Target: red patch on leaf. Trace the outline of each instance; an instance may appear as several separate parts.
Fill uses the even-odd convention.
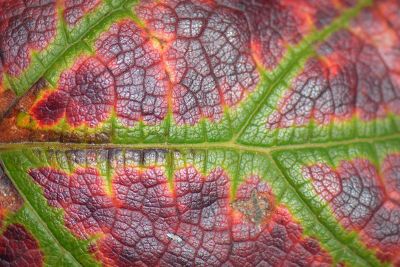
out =
[[[267,119],[266,125],[268,129],[285,128],[295,126],[303,126],[308,124],[312,121],[324,125],[337,120],[349,120],[352,116],[357,116],[362,120],[367,121],[383,118],[391,113],[400,115],[400,63],[400,56],[398,52],[400,48],[400,38],[397,33],[394,23],[400,19],[400,15],[393,13],[382,7],[385,1],[378,2],[376,7],[363,11],[348,30],[342,30],[336,33],[316,49],[319,57],[310,59],[306,64],[304,71],[293,80],[290,88],[278,103],[277,110],[270,114]],[[390,14],[386,17],[380,13],[379,8]],[[396,8],[392,6],[396,11],[400,8],[399,3]]]
[[[89,58],[85,58],[76,62],[72,69],[62,73],[59,83],[59,88],[55,91],[49,93],[36,103],[31,110],[31,115],[42,125],[48,126],[57,123],[65,114],[67,122],[74,127],[85,124],[92,128],[107,119],[110,115],[114,102],[114,80],[112,75],[106,66],[101,61],[93,57]]]
[[[38,121],[40,125],[44,125],[48,126],[56,124],[65,114],[65,110],[68,100],[69,96],[62,92],[50,92],[46,95],[44,95],[42,99],[41,99],[32,107],[31,112],[32,117]]]
[[[79,62],[70,70],[63,73],[60,79],[58,91],[43,100],[39,100],[31,112],[33,116],[42,125],[52,125],[59,120],[64,107],[69,102],[67,97],[60,95],[64,92],[70,96],[73,86],[78,87],[81,95],[77,94],[71,107],[66,115],[69,123],[76,126],[84,122],[90,127],[94,127],[108,116],[111,97],[98,99],[102,104],[108,106],[101,109],[95,108],[94,113],[86,110],[91,104],[92,97],[86,95],[86,87],[92,86],[90,92],[101,92],[106,96],[105,90],[110,90],[114,85],[116,97],[113,102],[117,117],[127,126],[132,126],[137,120],[153,125],[165,119],[169,106],[173,111],[177,124],[194,124],[204,117],[214,120],[222,119],[224,105],[232,106],[240,102],[248,92],[254,89],[258,81],[258,74],[249,51],[250,37],[243,14],[221,7],[215,11],[186,2],[175,6],[174,14],[180,18],[175,26],[172,40],[162,36],[157,46],[157,40],[148,38],[148,33],[130,21],[123,21],[112,25],[110,29],[100,37],[96,44],[96,60],[101,59],[100,67],[108,77],[100,77],[104,85],[97,88],[91,83],[101,84],[87,77],[84,87],[74,82],[78,75],[97,77],[92,71],[78,70]],[[167,19],[167,14],[161,6],[157,4],[139,7],[139,14],[143,14],[148,9]],[[193,13],[194,17],[185,17]],[[154,29],[152,34],[157,35]]]
[[[353,4],[348,3],[346,4],[341,1],[332,1],[326,0],[322,1],[298,0],[295,1],[291,0],[264,0],[260,1],[238,0],[218,0],[218,2],[239,10],[245,15],[251,32],[253,56],[256,58],[258,62],[268,69],[272,69],[276,67],[285,54],[288,46],[297,44],[301,40],[315,28],[321,28],[332,22],[332,20],[340,14],[340,10]]]
[[[361,159],[357,159],[352,161],[342,161],[336,170],[325,164],[321,164],[313,165],[304,169],[304,176],[312,179],[314,187],[317,193],[326,200],[334,207],[333,211],[340,222],[346,227],[354,229],[362,229],[371,218],[376,210],[383,203],[383,189],[379,182],[378,173],[376,169],[368,160]]]
[[[41,185],[50,206],[64,208],[65,225],[78,237],[85,238],[95,234],[100,234],[100,239],[89,250],[107,265],[130,266],[134,264],[141,265],[205,265],[209,266],[236,265],[252,266],[266,264],[275,266],[281,264],[299,264],[304,265],[317,264],[329,266],[331,262],[329,255],[322,251],[315,240],[302,237],[302,229],[291,217],[288,211],[283,207],[271,208],[275,205],[269,187],[254,177],[240,187],[238,191],[238,201],[247,202],[253,192],[261,197],[251,199],[249,207],[256,214],[261,214],[261,220],[256,224],[248,220],[241,212],[232,210],[229,195],[229,179],[221,168],[214,169],[207,177],[203,176],[193,167],[178,170],[175,174],[174,190],[171,191],[164,172],[158,168],[141,169],[132,167],[116,168],[112,182],[112,195],[105,194],[103,179],[93,168],[78,169],[71,175],[47,167],[30,170],[30,174],[37,183]],[[271,209],[261,211],[260,207],[266,207],[265,200]]]
[[[229,8],[204,1],[167,1],[160,3],[153,1],[142,1],[136,9],[139,18],[143,20],[152,35],[161,41],[164,61],[172,86],[172,97],[173,113],[178,124],[195,124],[203,117],[218,121],[222,118],[224,105],[231,106],[238,104],[245,96],[249,92],[253,90],[258,82],[259,78],[250,50],[250,31],[244,15],[240,12]]]
[[[149,124],[155,124],[163,120],[166,115],[168,109],[167,102],[168,80],[162,61],[161,54],[153,45],[145,32],[130,21],[123,21],[117,24],[113,24],[109,30],[100,37],[96,44],[97,53],[107,65],[115,80],[116,96],[115,110],[118,118],[126,125],[131,126],[138,121],[143,121]]]
[[[384,160],[382,173],[386,188],[383,186],[380,175],[376,169],[368,160],[362,159],[357,159],[350,161],[342,161],[336,169],[324,164],[319,164],[308,166],[303,169],[303,175],[312,180],[315,191],[319,195],[329,203],[336,217],[347,229],[359,231],[362,239],[368,246],[377,250],[378,257],[384,260],[400,263],[398,252],[400,248],[400,207],[399,202],[396,198],[399,193],[399,189],[398,185],[399,179],[397,166],[400,162],[400,157],[394,155],[390,155]]]
[[[43,265],[43,255],[39,248],[37,241],[28,233],[22,225],[12,224],[7,227],[0,238],[0,266],[21,267],[25,267],[32,266],[34,267]]]
[[[4,89],[3,86],[4,88],[3,83],[3,63],[1,63],[0,66],[0,93],[4,92],[5,87]]]
[[[65,0],[64,3],[65,7],[64,14],[64,18],[69,26],[73,26],[77,24],[84,15],[91,11],[97,6],[100,4],[100,0]]]
[[[10,1],[0,1],[0,46],[2,63],[4,72],[12,76],[18,76],[30,64],[30,54],[32,50],[41,50],[47,47],[49,43],[55,34],[56,28],[56,12],[55,1],[49,0],[42,1],[34,0],[14,0]]]
[[[276,2],[259,2],[236,1],[225,3],[225,1],[166,1],[162,2],[146,0],[134,7],[139,17],[144,23],[144,28],[126,20],[113,24],[107,32],[103,33],[96,43],[96,58],[101,59],[105,66],[111,73],[115,90],[114,108],[117,116],[126,126],[132,126],[139,121],[154,125],[164,120],[168,110],[172,110],[176,124],[186,124],[193,125],[203,118],[218,121],[222,119],[224,108],[237,105],[254,89],[259,81],[259,74],[256,68],[255,57],[268,67],[273,68],[283,56],[288,43],[295,43],[301,39],[303,33],[308,32],[320,17],[334,18],[337,12],[336,7],[330,2],[317,3],[305,1],[302,5],[303,12],[299,12],[292,1]],[[63,116],[63,108],[67,101],[60,91],[39,102],[34,108],[33,117],[42,125],[52,125]],[[86,118],[87,97],[84,95],[75,97],[75,103],[70,110],[74,119],[68,120],[73,127],[84,122],[92,128],[104,119],[108,114],[109,110],[98,111]],[[83,4],[79,2],[72,10],[81,10]],[[88,1],[87,5],[92,6],[97,1]],[[61,77],[59,87],[63,86],[63,77]],[[71,14],[71,20],[75,23],[76,18]],[[102,88],[94,88],[102,92]],[[88,84],[95,81],[88,80]]]
[[[400,154],[389,154],[385,159],[382,166],[382,174],[384,178],[384,182],[386,187],[386,192],[389,198],[396,202],[400,203]]]

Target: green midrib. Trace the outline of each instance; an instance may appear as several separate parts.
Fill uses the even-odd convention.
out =
[[[127,144],[101,144],[79,143],[42,142],[32,142],[10,143],[0,143],[0,153],[5,151],[27,149],[37,148],[56,149],[62,146],[62,149],[115,149],[122,148],[138,150],[145,149],[185,150],[207,150],[212,149],[233,150],[239,152],[245,152],[269,155],[275,152],[311,148],[316,149],[342,145],[349,145],[359,143],[371,143],[396,139],[400,139],[400,133],[396,133],[391,135],[360,138],[349,140],[344,140],[319,143],[304,144],[282,145],[272,147],[252,146],[244,145],[232,142],[220,142],[176,144],[174,143],[149,143]]]
[[[70,144],[63,144],[63,149],[110,149],[114,148],[137,149],[165,149],[169,151],[184,150],[214,150],[235,151],[241,154],[248,152],[261,155],[260,154],[272,159],[271,160],[278,168],[284,178],[289,190],[293,192],[297,196],[298,202],[313,216],[312,220],[316,223],[327,229],[330,234],[349,254],[353,254],[358,260],[358,262],[364,262],[366,266],[377,266],[377,259],[364,259],[361,255],[369,254],[366,249],[351,248],[347,243],[336,235],[334,230],[324,224],[312,210],[307,201],[303,199],[301,195],[291,181],[286,175],[279,163],[275,158],[270,156],[276,152],[289,151],[281,147],[269,148],[259,148],[249,147],[227,143],[223,145],[212,143],[206,145],[202,144],[192,145],[170,144],[151,145],[149,144],[144,145],[138,144],[124,145],[110,144],[106,145],[98,144]],[[6,146],[0,146],[3,152],[10,151],[10,150],[15,151],[23,148],[30,149],[39,148],[54,149],[58,147],[60,143],[27,143],[23,144],[10,144]],[[356,144],[357,142],[342,141],[344,142],[334,142],[327,144],[315,144],[312,148],[325,148],[340,145]],[[371,143],[394,139],[399,140],[400,134],[394,135],[396,136],[371,138],[367,140],[361,140],[367,143]],[[166,168],[172,171],[173,162],[168,162]],[[35,216],[40,217],[30,205],[29,204],[29,209],[33,212]],[[29,202],[29,197],[25,195],[20,191],[24,197],[28,204]],[[59,244],[62,249],[67,251],[62,244],[62,240],[59,240]],[[311,146],[296,146],[297,149],[304,148],[308,148]],[[49,230],[49,234],[56,239],[55,235]],[[42,223],[46,225],[45,219],[40,218]],[[17,183],[13,178],[14,184]]]
[[[225,142],[221,142],[194,144],[171,144],[167,143],[137,144],[82,144],[62,143],[63,148],[96,148],[100,149],[121,147],[135,149],[154,149],[158,148],[171,150],[200,149],[204,150],[211,149],[233,150],[240,152],[249,152],[266,155],[272,158],[271,153],[275,151],[281,151],[289,149],[306,148],[322,148],[334,145],[340,145],[351,144],[359,142],[367,142],[382,141],[400,137],[400,132],[389,136],[351,139],[344,141],[327,142],[322,144],[315,143],[311,144],[291,145],[284,145],[277,147],[268,147],[247,146],[239,144],[238,141],[254,118],[259,112],[266,100],[274,89],[282,83],[287,78],[291,75],[295,68],[296,62],[305,59],[311,55],[313,51],[312,44],[316,42],[324,40],[330,35],[341,28],[345,27],[350,20],[355,17],[362,8],[370,4],[370,1],[361,1],[356,7],[346,11],[337,19],[327,27],[306,37],[293,51],[297,51],[294,56],[281,62],[279,66],[286,66],[282,68],[277,67],[280,71],[276,75],[277,78],[273,79],[270,87],[259,98],[255,107],[234,135],[231,141]],[[93,28],[105,21],[107,17],[103,17],[74,40],[66,45],[66,49],[52,59],[52,63],[39,74],[36,81],[52,68],[55,62],[62,58],[78,43],[84,40]],[[57,142],[26,142],[17,144],[0,144],[0,151],[17,150],[24,148],[55,148],[59,147],[61,143]],[[347,250],[362,262],[368,265],[374,266],[378,261],[374,258],[370,263],[360,256],[369,252],[365,249],[361,248],[355,251],[347,245],[344,241],[339,239],[332,230],[321,222],[316,214],[313,214],[316,221],[328,230],[337,241]],[[290,179],[282,172],[276,160],[272,160],[285,178],[287,185],[298,197],[301,201],[301,205],[312,212],[312,210],[308,204],[301,196],[295,187],[291,183]],[[28,207],[41,221],[46,226],[45,221],[32,207],[29,203],[29,196],[24,196]],[[62,240],[58,240],[59,246],[69,254],[79,267],[80,264],[76,257],[64,248]],[[124,4],[129,0],[125,0],[117,7],[107,14],[110,15],[123,9]],[[57,239],[48,227],[49,234]],[[25,91],[29,89],[34,83],[32,83]],[[11,178],[15,185],[15,180]]]

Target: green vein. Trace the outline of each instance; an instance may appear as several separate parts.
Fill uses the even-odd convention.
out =
[[[245,120],[242,126],[238,129],[236,134],[232,138],[235,142],[240,141],[240,139],[252,121],[259,112],[270,95],[285,79],[289,78],[293,71],[297,69],[297,63],[311,55],[313,51],[312,45],[325,39],[340,29],[345,27],[350,21],[352,19],[357,16],[362,9],[371,4],[371,1],[367,0],[362,0],[354,7],[343,12],[341,16],[336,19],[329,25],[322,30],[313,33],[307,36],[297,45],[292,49],[299,52],[296,52],[290,57],[282,62],[276,69],[280,69],[283,65],[282,71],[278,72],[276,80],[272,80],[272,85],[261,96],[255,107]],[[265,74],[267,72],[263,71],[261,72]]]
[[[112,145],[107,146],[96,144],[91,145],[83,144],[66,144],[61,150],[65,149],[90,148],[95,148],[99,149],[108,148],[118,148],[120,147],[128,149],[130,148],[135,149],[143,149],[154,148],[168,149],[171,161],[173,156],[170,151],[179,150],[183,152],[191,151],[194,149],[205,151],[210,150],[217,150],[242,152],[240,154],[241,156],[245,152],[249,152],[254,153],[254,155],[261,154],[269,159],[271,158],[271,154],[274,150],[265,151],[266,149],[261,150],[265,152],[263,152],[256,150],[247,150],[246,146],[231,147],[227,146],[218,146],[215,144],[210,144],[210,146],[198,145],[192,148],[184,145],[163,145],[165,146],[149,145],[141,146],[140,144],[134,145]],[[308,202],[303,198],[301,194],[293,184],[285,172],[283,167],[280,165],[278,160],[273,157],[273,160],[268,160],[274,163],[282,174],[281,176],[285,178],[285,188],[296,194],[296,202],[305,207],[315,220],[327,229],[334,238],[351,254],[356,254],[357,258],[362,258],[366,253],[370,258],[371,256],[370,252],[361,248],[356,247],[356,251],[353,252],[354,249],[343,241],[343,238],[338,238],[332,230],[321,221],[318,214],[314,213]],[[10,176],[20,192],[24,191],[19,188],[19,182],[23,184],[23,181],[15,178],[14,176]],[[47,144],[39,143],[37,147],[48,149],[53,148],[52,144]],[[373,258],[368,264],[372,266],[378,265]],[[169,171],[172,171],[173,163],[168,162]],[[25,144],[20,147],[25,148],[33,149],[35,146],[30,147]],[[324,245],[326,239],[325,235],[323,239],[320,235],[319,238]],[[17,168],[18,168],[15,159],[11,164]],[[30,209],[36,213],[36,211],[30,203]],[[400,140],[399,135],[391,140]],[[382,138],[378,138],[373,141],[382,141]],[[25,155],[27,153],[20,151],[21,155]],[[280,148],[276,151],[285,151]],[[27,196],[26,191],[22,196]],[[354,141],[352,145],[358,145]],[[7,151],[3,151],[6,155],[7,155]],[[4,155],[2,152],[2,157],[4,160]],[[344,235],[349,235],[346,231]],[[41,222],[45,223],[44,218]],[[329,147],[333,147],[332,143]],[[13,157],[12,153],[9,157]],[[288,205],[289,209],[292,206]],[[388,138],[386,141],[390,141]],[[297,216],[299,214],[293,214]],[[240,149],[243,147],[244,150]]]
[[[352,247],[334,230],[330,227],[314,212],[312,207],[298,190],[279,162],[274,156],[274,152],[284,151],[289,149],[312,148],[325,148],[335,145],[345,145],[365,142],[370,143],[378,141],[400,140],[400,133],[390,134],[383,136],[372,136],[320,143],[294,144],[281,145],[273,147],[265,147],[249,144],[243,145],[240,141],[246,131],[274,90],[290,78],[298,69],[298,63],[309,57],[313,52],[313,44],[322,41],[338,30],[345,27],[363,8],[371,3],[367,0],[363,0],[355,7],[347,10],[338,18],[327,27],[304,38],[296,47],[292,48],[294,52],[292,56],[281,62],[274,79],[270,79],[264,70],[260,72],[263,78],[271,81],[270,86],[258,96],[251,111],[247,113],[229,141],[219,142],[208,142],[191,144],[165,143],[157,143],[109,144],[62,143],[62,149],[104,149],[113,148],[136,149],[169,149],[167,160],[169,182],[172,182],[172,176],[174,161],[172,151],[176,150],[187,151],[193,149],[209,151],[207,150],[215,149],[234,151],[240,153],[239,163],[244,151],[259,155],[266,156],[279,171],[284,179],[287,189],[295,195],[299,204],[306,209],[314,221],[323,226],[340,246],[355,258],[355,262],[370,266],[380,265],[376,257],[364,257],[372,255],[370,251],[360,246]],[[64,57],[89,35],[98,25],[102,25],[112,15],[125,9],[124,5],[136,0],[123,0],[120,4],[107,12],[105,16],[101,17],[80,34],[67,41],[66,47],[53,57],[50,64],[45,65],[37,58],[38,63],[43,65],[42,70],[30,74],[34,77],[21,88],[15,88],[18,95],[22,95],[41,77],[54,67],[58,60]],[[60,249],[66,253],[66,257],[70,257],[76,266],[81,266],[82,264],[73,252],[67,250],[62,240],[58,239],[45,219],[41,217],[38,211],[34,209],[30,198],[23,193],[21,189],[22,178],[10,176],[14,184],[23,197],[31,214],[37,218]],[[46,149],[60,149],[61,142],[24,142],[19,144],[0,143],[0,154],[12,150],[17,150],[37,148]],[[204,123],[202,130],[207,139],[207,130]],[[169,132],[171,125],[167,117],[167,132]],[[233,180],[239,179],[239,164],[238,164],[236,173],[238,177]],[[324,243],[328,242],[319,236],[319,242]],[[112,131],[116,130],[112,126]]]
[[[263,105],[270,95],[274,90],[276,88],[283,82],[285,78],[289,77],[292,72],[296,69],[297,65],[296,63],[300,61],[307,56],[311,55],[311,50],[309,46],[308,46],[300,50],[300,52],[293,57],[290,57],[289,63],[284,62],[283,65],[289,64],[287,68],[283,68],[283,71],[278,74],[278,78],[272,82],[271,86],[266,90],[264,94],[261,95],[259,100],[257,101],[255,106],[239,128],[236,129],[236,133],[232,136],[232,140],[236,142],[240,138],[254,118],[260,111],[262,109]],[[265,71],[261,72],[265,74]]]
[[[0,154],[7,151],[36,148],[59,149],[61,144],[63,149],[111,149],[116,148],[139,149],[152,149],[183,150],[196,149],[227,149],[239,151],[245,151],[260,154],[268,154],[279,151],[286,151],[290,149],[315,148],[315,149],[322,148],[327,148],[332,146],[347,145],[361,143],[370,143],[382,141],[400,140],[400,133],[396,133],[390,135],[352,139],[348,140],[335,141],[322,143],[302,144],[289,145],[272,147],[265,147],[242,145],[237,143],[227,142],[220,142],[198,143],[189,144],[165,143],[146,143],[124,144],[119,144],[107,143],[101,144],[91,143],[93,144],[85,143],[71,143],[49,142],[32,142],[10,143],[0,143]]]
[[[55,39],[59,38],[61,35],[66,42],[66,43],[62,45],[66,47],[58,52],[52,56],[49,63],[45,66],[42,61],[38,57],[39,53],[32,57],[36,59],[36,63],[44,66],[40,71],[36,71],[32,69],[33,61],[30,65],[27,70],[23,73],[21,77],[15,78],[10,78],[10,83],[14,84],[13,89],[15,90],[16,94],[20,96],[28,90],[42,77],[51,69],[53,68],[55,63],[69,53],[72,48],[81,41],[92,32],[94,28],[106,21],[108,17],[124,9],[124,5],[130,2],[136,2],[136,0],[122,0],[119,4],[109,10],[109,11],[99,18],[99,20],[95,21],[83,31],[77,35],[73,35],[74,31],[73,31],[66,35],[66,28],[62,25],[58,27],[59,31],[55,37]],[[26,79],[29,76],[30,81],[20,86],[16,86],[17,81],[22,78]],[[63,44],[55,44],[51,43],[47,49],[44,52],[48,49],[51,49],[55,45],[59,46]]]
[[[30,198],[28,198],[21,188],[19,183],[13,177],[9,172],[7,168],[3,165],[4,169],[6,173],[12,180],[15,187],[23,199],[24,201],[24,205],[30,212],[32,216],[33,216],[44,226],[45,230],[51,238],[54,243],[64,252],[64,255],[66,255],[67,259],[70,259],[70,262],[74,264],[74,266],[83,266],[79,261],[76,256],[66,249],[66,247],[58,240],[53,232],[49,227],[45,220],[38,213],[32,206]]]
[[[322,221],[318,215],[314,213],[313,209],[302,195],[297,189],[290,178],[287,175],[285,169],[276,158],[272,155],[272,161],[277,168],[285,179],[285,183],[287,184],[287,188],[291,190],[295,195],[299,201],[296,201],[307,209],[308,213],[314,218],[314,220],[324,227],[335,240],[339,242],[342,247],[359,260],[359,262],[363,262],[362,266],[380,266],[379,260],[374,256],[367,249],[356,247],[351,247],[347,244],[345,240],[334,234],[336,233]],[[321,243],[325,243],[320,236],[319,238]],[[365,255],[369,255],[372,258],[366,258]]]

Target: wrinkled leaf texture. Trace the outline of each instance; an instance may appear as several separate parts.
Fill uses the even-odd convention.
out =
[[[122,0],[0,0],[0,266],[376,266],[400,266],[400,3],[396,0]]]

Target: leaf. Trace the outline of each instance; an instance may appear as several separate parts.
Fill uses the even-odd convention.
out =
[[[20,1],[0,2],[0,138],[2,170],[0,177],[0,265],[15,266],[238,266],[328,266],[335,265],[368,266],[398,265],[400,242],[400,138],[400,84],[399,71],[400,5],[395,1],[288,1],[196,0],[180,1],[125,0],[117,1]]]

